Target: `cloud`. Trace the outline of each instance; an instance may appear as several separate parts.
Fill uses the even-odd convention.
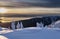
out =
[[[32,6],[37,7],[60,7],[60,0],[11,0],[8,2],[11,2],[12,1],[12,3],[8,3],[9,4],[13,5],[11,6],[22,7],[34,7]],[[1,1],[6,1],[4,0],[0,0]],[[13,3],[13,2],[17,2],[15,3]],[[7,6],[9,6],[8,4]]]
[[[25,5],[32,6],[43,7],[60,7],[60,0],[15,0],[19,2],[25,3],[24,7]]]

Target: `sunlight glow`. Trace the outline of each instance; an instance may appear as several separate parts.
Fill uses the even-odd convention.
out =
[[[6,13],[7,11],[7,9],[5,8],[0,8],[0,13]]]

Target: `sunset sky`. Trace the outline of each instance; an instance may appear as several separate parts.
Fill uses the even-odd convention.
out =
[[[5,16],[8,17],[18,17],[23,16],[23,17],[31,15],[30,16],[34,15],[32,16],[36,15],[47,14],[60,14],[60,0],[0,0],[0,17],[4,17],[2,19],[6,21],[7,20],[5,19],[9,19],[7,21],[12,20],[14,19],[10,18],[4,18]],[[16,20],[16,19],[15,18],[15,20]],[[18,20],[19,20],[19,19],[18,18]]]
[[[7,13],[7,14],[12,14],[13,13],[13,14],[45,14],[45,13],[49,13],[50,14],[50,13],[60,13],[60,8],[58,8],[58,7],[60,7],[60,0],[0,0],[0,5],[1,7],[0,8],[5,8],[6,12],[4,12],[5,15]],[[1,14],[3,14],[2,12]],[[58,3],[57,3],[58,2]],[[57,7],[57,8],[56,7]]]

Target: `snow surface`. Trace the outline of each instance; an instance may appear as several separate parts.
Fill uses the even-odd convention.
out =
[[[1,32],[0,30],[0,34],[4,34],[9,33],[14,31],[12,30],[2,30]]]
[[[10,39],[60,39],[60,29],[53,28],[55,29],[49,28],[43,28],[33,27],[31,28],[19,29],[15,30],[12,32],[4,34],[2,35],[6,38],[3,39],[7,38]]]
[[[14,31],[7,28],[0,27],[0,34],[3,34],[8,33]]]
[[[0,39],[9,39],[4,36],[0,35]]]

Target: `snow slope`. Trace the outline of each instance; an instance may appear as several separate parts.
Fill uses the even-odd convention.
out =
[[[37,28],[31,27],[33,28],[28,28],[15,30],[14,31],[3,35],[4,36],[9,39],[60,39],[60,29],[55,29],[45,28],[41,28],[35,27]]]

